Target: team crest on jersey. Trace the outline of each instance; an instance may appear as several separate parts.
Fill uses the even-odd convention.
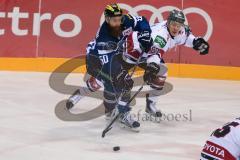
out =
[[[155,43],[158,43],[161,48],[164,48],[167,42],[166,41],[163,37],[159,36],[156,36],[156,38],[154,40]]]
[[[131,27],[127,29],[122,32],[123,36],[127,36],[131,34],[133,30],[132,31],[132,27]]]

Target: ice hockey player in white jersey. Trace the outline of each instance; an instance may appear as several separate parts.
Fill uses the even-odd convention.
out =
[[[202,151],[200,160],[239,160],[240,158],[240,118],[238,118],[233,121],[226,124],[221,128],[216,129],[211,135],[204,146],[203,150]]]
[[[153,89],[146,96],[146,112],[147,112],[157,117],[161,117],[162,114],[156,105],[157,100],[158,100],[164,85],[165,81],[167,77],[167,68],[164,62],[162,55],[170,49],[179,45],[183,45],[187,47],[190,47],[196,50],[202,55],[208,54],[209,50],[209,45],[203,38],[194,36],[188,26],[184,24],[185,20],[185,17],[182,11],[174,10],[170,12],[167,20],[156,24],[151,27],[152,31],[149,41],[151,47],[143,50],[143,48],[138,41],[139,36],[139,32],[133,32],[127,39],[125,46],[126,49],[122,55],[123,66],[127,69],[130,69],[137,61],[139,57],[141,57],[141,61],[140,67],[145,70],[144,77],[143,75],[144,81]]]

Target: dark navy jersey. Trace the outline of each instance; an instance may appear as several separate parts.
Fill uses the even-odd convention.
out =
[[[90,49],[88,44],[87,53],[92,52],[103,54],[104,53],[108,53],[116,49],[119,42],[119,41],[123,40],[134,31],[142,32],[143,31],[149,31],[151,34],[151,29],[148,22],[145,17],[139,16],[134,16],[127,14],[128,15],[124,15],[122,19],[122,26],[121,24],[122,31],[121,35],[119,37],[115,37],[112,35],[111,34],[106,21],[104,22],[98,31],[94,40],[91,42],[89,43],[95,42],[94,46],[91,45]]]
[[[143,31],[149,31],[151,34],[151,29],[148,22],[145,17],[139,16],[133,16],[129,14],[123,16],[121,28],[122,28],[122,32],[119,37],[114,37],[108,27],[108,25],[106,21],[102,24],[96,35],[95,39],[88,44],[87,49],[87,57],[90,56],[99,57],[103,64],[103,68],[102,71],[107,74],[110,74],[111,68],[116,67],[115,65],[111,63],[113,56],[117,54],[118,52],[118,46],[122,46],[119,44],[122,43],[128,35],[129,35],[134,31],[142,32]],[[102,77],[95,77],[101,80],[106,80]]]

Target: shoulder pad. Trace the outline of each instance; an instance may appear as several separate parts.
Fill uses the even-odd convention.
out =
[[[125,22],[134,20],[132,16],[129,14],[125,14],[127,15],[123,15],[122,22],[123,24]]]
[[[106,35],[107,30],[106,23],[105,21],[98,29],[97,33],[96,34],[96,39],[104,35]]]
[[[129,14],[124,15],[129,19],[133,19],[133,17]]]
[[[134,26],[134,22],[135,24],[134,19],[130,14],[127,14],[123,16],[122,21],[122,25],[125,26]]]

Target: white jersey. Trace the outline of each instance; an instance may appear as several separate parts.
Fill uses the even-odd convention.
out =
[[[221,160],[238,160],[239,157],[240,159],[240,119],[236,119],[232,122],[228,123],[221,128],[214,131],[209,139],[205,145],[201,155],[201,160],[210,159],[208,158],[213,158]]]
[[[153,40],[153,45],[148,53],[143,53],[143,59],[148,59],[146,58],[152,55],[160,55],[160,59],[162,55],[162,54],[166,52],[170,49],[173,48],[178,45],[184,45],[188,47],[193,47],[193,41],[195,37],[191,32],[188,26],[182,26],[180,30],[178,35],[174,37],[171,36],[168,30],[167,25],[167,21],[163,21],[163,22],[155,24],[151,27],[152,31],[151,36]],[[127,42],[126,48],[128,48],[123,54],[123,58],[126,62],[131,63],[135,63],[139,56],[142,51],[139,44],[137,37],[137,32],[133,32],[126,40],[131,42]],[[131,50],[128,49],[131,48]]]

